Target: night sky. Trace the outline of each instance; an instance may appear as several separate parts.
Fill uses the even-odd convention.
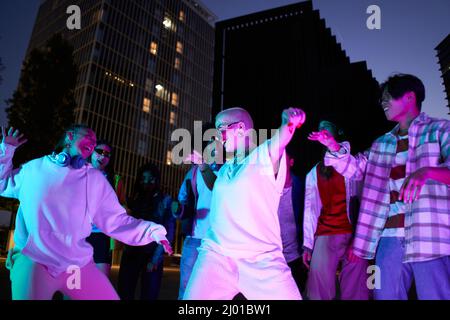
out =
[[[318,10],[346,52],[352,62],[365,60],[377,80],[382,82],[392,73],[399,72],[416,74],[424,82],[427,96],[423,105],[423,110],[432,116],[450,119],[444,93],[435,47],[450,33],[450,0],[313,0],[313,7]],[[2,74],[4,80],[0,87],[0,124],[6,125],[4,111],[5,105],[4,100],[10,98],[18,83],[20,70],[39,6],[40,0],[0,0],[0,56],[6,68]],[[291,0],[200,0],[221,20],[298,2]],[[381,8],[381,30],[369,30],[366,26],[366,21],[369,16],[366,12],[367,6],[376,4]]]

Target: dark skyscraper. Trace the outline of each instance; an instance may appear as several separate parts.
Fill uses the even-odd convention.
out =
[[[171,165],[171,134],[175,128],[192,129],[194,120],[210,120],[213,72],[214,22],[215,16],[198,1],[190,0],[45,0],[41,3],[28,50],[43,45],[54,33],[60,33],[71,42],[75,49],[74,56],[80,70],[75,95],[78,106],[76,110],[76,122],[88,124],[96,131],[98,138],[108,139],[114,146],[116,171],[124,177],[128,191],[139,166],[152,161],[161,168],[162,184],[168,191],[176,192],[184,174],[183,167]],[[69,30],[65,23],[70,16],[66,11],[70,5],[78,5],[81,10],[81,30]]]
[[[219,22],[216,25],[215,65],[213,107],[213,115],[223,109],[236,106],[244,107],[251,113],[257,128],[277,128],[281,122],[281,111],[288,106],[298,106],[305,110],[307,117],[305,125],[296,136],[292,144],[298,160],[296,163],[299,173],[304,174],[321,158],[320,146],[306,139],[307,134],[316,129],[319,121],[323,119],[329,119],[342,127],[351,143],[354,151],[359,151],[370,146],[372,141],[390,128],[378,103],[379,95],[378,84],[367,67],[365,62],[351,63],[345,52],[320,17],[319,12],[312,9],[312,2],[308,1]]]
[[[437,56],[439,60],[440,70],[442,74],[443,84],[445,88],[447,103],[448,101],[449,115],[450,113],[450,33],[435,49],[437,52]]]

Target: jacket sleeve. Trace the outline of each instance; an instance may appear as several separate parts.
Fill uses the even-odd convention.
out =
[[[325,155],[324,162],[326,166],[333,166],[337,172],[348,179],[359,180],[363,180],[369,152],[360,153],[355,156],[351,155],[350,150],[350,144],[347,142],[342,142],[340,152],[333,152],[327,151]]]
[[[163,240],[167,240],[165,236],[167,232],[164,226],[148,221],[134,218],[127,214],[126,210],[121,206],[113,189],[104,177],[100,177],[104,179],[96,179],[97,184],[93,187],[100,189],[100,200],[93,216],[93,223],[104,233],[113,238],[132,246],[136,246],[145,245],[153,241],[159,243]]]
[[[19,192],[23,176],[23,167],[13,170],[12,159],[14,155],[15,147],[11,145],[4,143],[0,143],[0,196],[19,199]]]
[[[308,249],[312,251],[314,246],[314,238],[317,227],[318,217],[319,219],[322,204],[321,203],[320,196],[318,190],[317,183],[316,166],[306,175],[305,196],[304,214],[303,231],[303,247]]]
[[[194,167],[192,167],[187,173],[183,181],[178,194],[178,200],[181,206],[181,208],[177,216],[177,220],[178,219],[190,218],[193,214],[195,210],[195,203],[191,202],[195,201],[192,189],[192,185],[191,181],[193,174]]]
[[[443,161],[441,166],[450,169],[450,121],[445,121],[440,132],[439,137],[440,143],[441,157]]]

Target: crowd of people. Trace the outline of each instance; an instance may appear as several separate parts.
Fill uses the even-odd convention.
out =
[[[10,271],[13,299],[51,299],[58,290],[69,299],[131,299],[154,300],[158,298],[162,280],[164,254],[172,254],[176,220],[180,221],[184,241],[181,253],[179,299],[192,300],[210,299],[219,300],[244,299],[257,300],[365,300],[408,300],[413,282],[419,299],[450,300],[450,121],[432,118],[420,111],[426,90],[419,78],[412,75],[396,74],[380,86],[381,105],[388,120],[398,123],[394,129],[375,140],[369,150],[352,155],[349,142],[345,140],[344,128],[324,119],[318,124],[318,130],[309,134],[308,139],[323,145],[323,156],[303,180],[291,171],[296,160],[289,146],[296,131],[306,120],[306,113],[298,108],[283,109],[280,126],[270,138],[256,146],[252,138],[253,122],[251,115],[244,108],[228,108],[216,114],[215,123],[202,129],[216,128],[218,137],[205,142],[202,150],[193,152],[186,160],[192,164],[181,185],[177,200],[162,191],[160,172],[155,164],[146,164],[139,169],[130,196],[126,196],[122,180],[114,171],[113,146],[105,140],[98,140],[93,130],[83,125],[74,125],[66,131],[52,154],[30,161],[15,170],[12,166],[13,151],[27,141],[17,129],[2,130],[3,137],[0,146],[0,196],[19,199],[13,249],[8,252],[7,267]],[[116,292],[109,279],[112,248],[123,247]],[[81,278],[78,286],[68,286],[68,269],[76,267]],[[222,164],[205,157],[220,151],[228,156]],[[375,266],[375,282],[370,281],[369,266]],[[140,278],[140,295],[135,291]]]

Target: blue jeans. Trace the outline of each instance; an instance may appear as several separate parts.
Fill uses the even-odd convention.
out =
[[[382,237],[379,242],[376,257],[376,264],[380,269],[381,287],[374,290],[374,298],[377,300],[407,300],[409,290],[413,280],[415,281],[417,296],[420,300],[450,300],[450,256],[440,258],[428,261],[407,263],[402,262],[405,250],[405,242],[404,238],[388,237]]]
[[[195,238],[189,236],[184,239],[181,259],[180,264],[180,283],[178,299],[182,300],[186,287],[192,272],[193,268],[198,256],[198,248],[201,244],[201,239]]]

